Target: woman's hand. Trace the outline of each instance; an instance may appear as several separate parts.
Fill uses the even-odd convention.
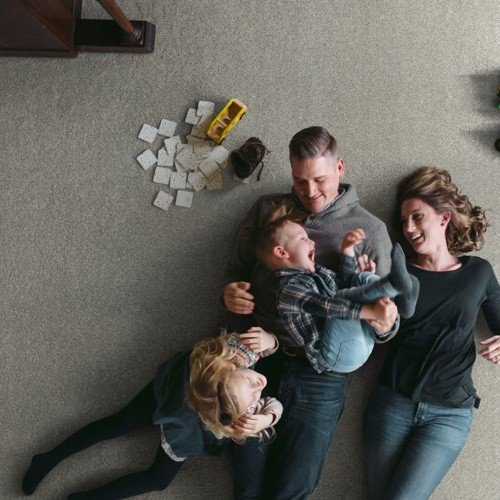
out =
[[[264,414],[252,415],[246,414],[239,417],[233,424],[233,428],[238,431],[244,435],[253,435],[257,434],[261,431],[271,426],[275,418],[273,414]]]
[[[485,359],[495,364],[500,365],[500,335],[495,335],[479,343],[485,347],[479,351],[479,354]]]
[[[273,349],[276,345],[276,341],[274,336],[266,332],[260,327],[252,327],[245,333],[240,334],[239,338],[240,338],[241,343],[245,345],[250,349],[256,354],[259,354],[269,349]]]
[[[223,292],[223,301],[226,308],[230,311],[237,314],[252,314],[254,307],[253,296],[248,291],[251,285],[247,282],[233,282],[225,285]]]

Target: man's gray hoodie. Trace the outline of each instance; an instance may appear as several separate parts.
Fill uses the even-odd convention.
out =
[[[347,184],[340,184],[338,197],[322,211],[317,213],[309,213],[303,222],[310,238],[315,242],[316,247],[315,261],[334,271],[338,270],[340,247],[343,237],[350,229],[361,228],[366,232],[366,239],[354,249],[357,255],[366,254],[377,263],[377,275],[384,276],[390,271],[390,253],[392,246],[385,224],[361,206],[354,186]],[[225,273],[223,286],[232,282],[245,281],[251,283],[250,293],[254,296],[255,304],[254,316],[258,324],[264,329],[277,335],[283,345],[293,345],[292,341],[285,333],[279,323],[276,305],[276,290],[272,272],[257,260],[250,243],[250,237],[245,228],[254,227],[262,222],[274,205],[286,199],[299,209],[305,210],[293,192],[289,194],[271,194],[260,197],[250,210],[240,228],[236,243]]]

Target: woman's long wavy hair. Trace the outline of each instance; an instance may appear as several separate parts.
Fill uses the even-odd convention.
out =
[[[244,437],[231,427],[231,423],[237,419],[242,413],[235,395],[231,391],[229,382],[231,375],[236,369],[244,367],[241,360],[226,342],[227,331],[223,331],[218,337],[204,339],[195,345],[190,357],[191,372],[187,396],[190,404],[208,430],[218,438],[227,437],[239,442],[244,441]]]
[[[446,170],[435,167],[421,167],[402,179],[398,185],[397,192],[397,201],[394,216],[395,227],[402,228],[400,211],[402,203],[406,200],[412,198],[418,198],[430,206],[438,213],[450,212],[451,217],[446,229],[445,235],[448,249],[452,254],[464,253],[482,249],[484,242],[484,234],[489,224],[485,217],[485,212],[481,207],[472,205],[467,196],[460,191],[456,184],[452,182],[450,173]]]

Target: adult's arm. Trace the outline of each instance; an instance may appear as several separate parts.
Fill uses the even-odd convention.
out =
[[[489,272],[489,278],[486,293],[486,298],[481,307],[490,330],[495,334],[485,340],[480,342],[484,347],[478,352],[485,359],[495,364],[500,365],[500,287],[493,271],[488,262]]]

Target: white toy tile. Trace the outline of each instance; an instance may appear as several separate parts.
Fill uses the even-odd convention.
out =
[[[154,173],[153,182],[168,185],[169,183],[172,171],[170,168],[160,167],[162,166],[157,166]]]
[[[222,174],[220,171],[216,173],[207,181],[207,189],[210,190],[222,190],[223,188]]]
[[[175,135],[177,136],[174,136],[164,140],[164,143],[167,150],[171,155],[175,152],[175,148],[177,144],[181,144],[183,142],[182,141],[179,135]]]
[[[199,168],[207,178],[209,178],[217,172],[220,168],[219,164],[213,160],[209,158],[204,160],[199,164]]]
[[[192,108],[191,107],[188,111],[184,121],[189,124],[195,125],[199,123],[200,119],[200,118],[196,113],[196,109]]]
[[[170,137],[174,136],[177,125],[177,123],[166,119],[162,119],[159,126],[158,133],[163,136]]]
[[[207,184],[207,178],[199,171],[195,172],[190,172],[188,175],[188,181],[195,191],[199,191],[203,189]]]
[[[164,148],[161,148],[158,152],[158,161],[157,159],[158,166],[166,167],[167,166],[173,166],[174,158],[173,154],[169,154]]]
[[[212,115],[203,115],[200,119],[199,123],[198,124],[193,126],[191,132],[191,136],[197,137],[199,138],[206,139],[206,130],[210,124],[212,120]]]
[[[172,172],[170,176],[170,188],[173,189],[185,189],[186,186],[187,174],[186,172]]]
[[[175,168],[177,172],[186,172],[189,170],[186,168],[180,163],[176,160],[174,162]]]
[[[178,190],[177,193],[175,204],[178,206],[186,208],[190,208],[192,204],[193,198],[193,193],[188,191]]]
[[[163,191],[159,191],[154,201],[153,200],[153,205],[163,210],[167,211],[172,203],[174,198],[173,197],[173,196]]]
[[[158,129],[155,128],[148,124],[144,124],[138,136],[139,139],[144,140],[144,141],[149,143],[153,143],[155,139],[158,132]]]
[[[144,170],[146,170],[153,166],[157,161],[157,159],[153,152],[151,150],[147,149],[137,157],[137,160],[140,164]]]
[[[227,158],[227,159],[223,161],[220,165],[221,169],[226,169],[226,166],[227,168],[229,158]]]
[[[198,104],[198,108],[196,112],[197,115],[200,116],[212,115],[214,113],[215,105],[213,102],[207,101],[199,101]]]
[[[222,146],[218,145],[212,149],[210,153],[209,158],[215,161],[219,164],[223,162],[227,159],[229,155],[229,151],[225,148]]]

